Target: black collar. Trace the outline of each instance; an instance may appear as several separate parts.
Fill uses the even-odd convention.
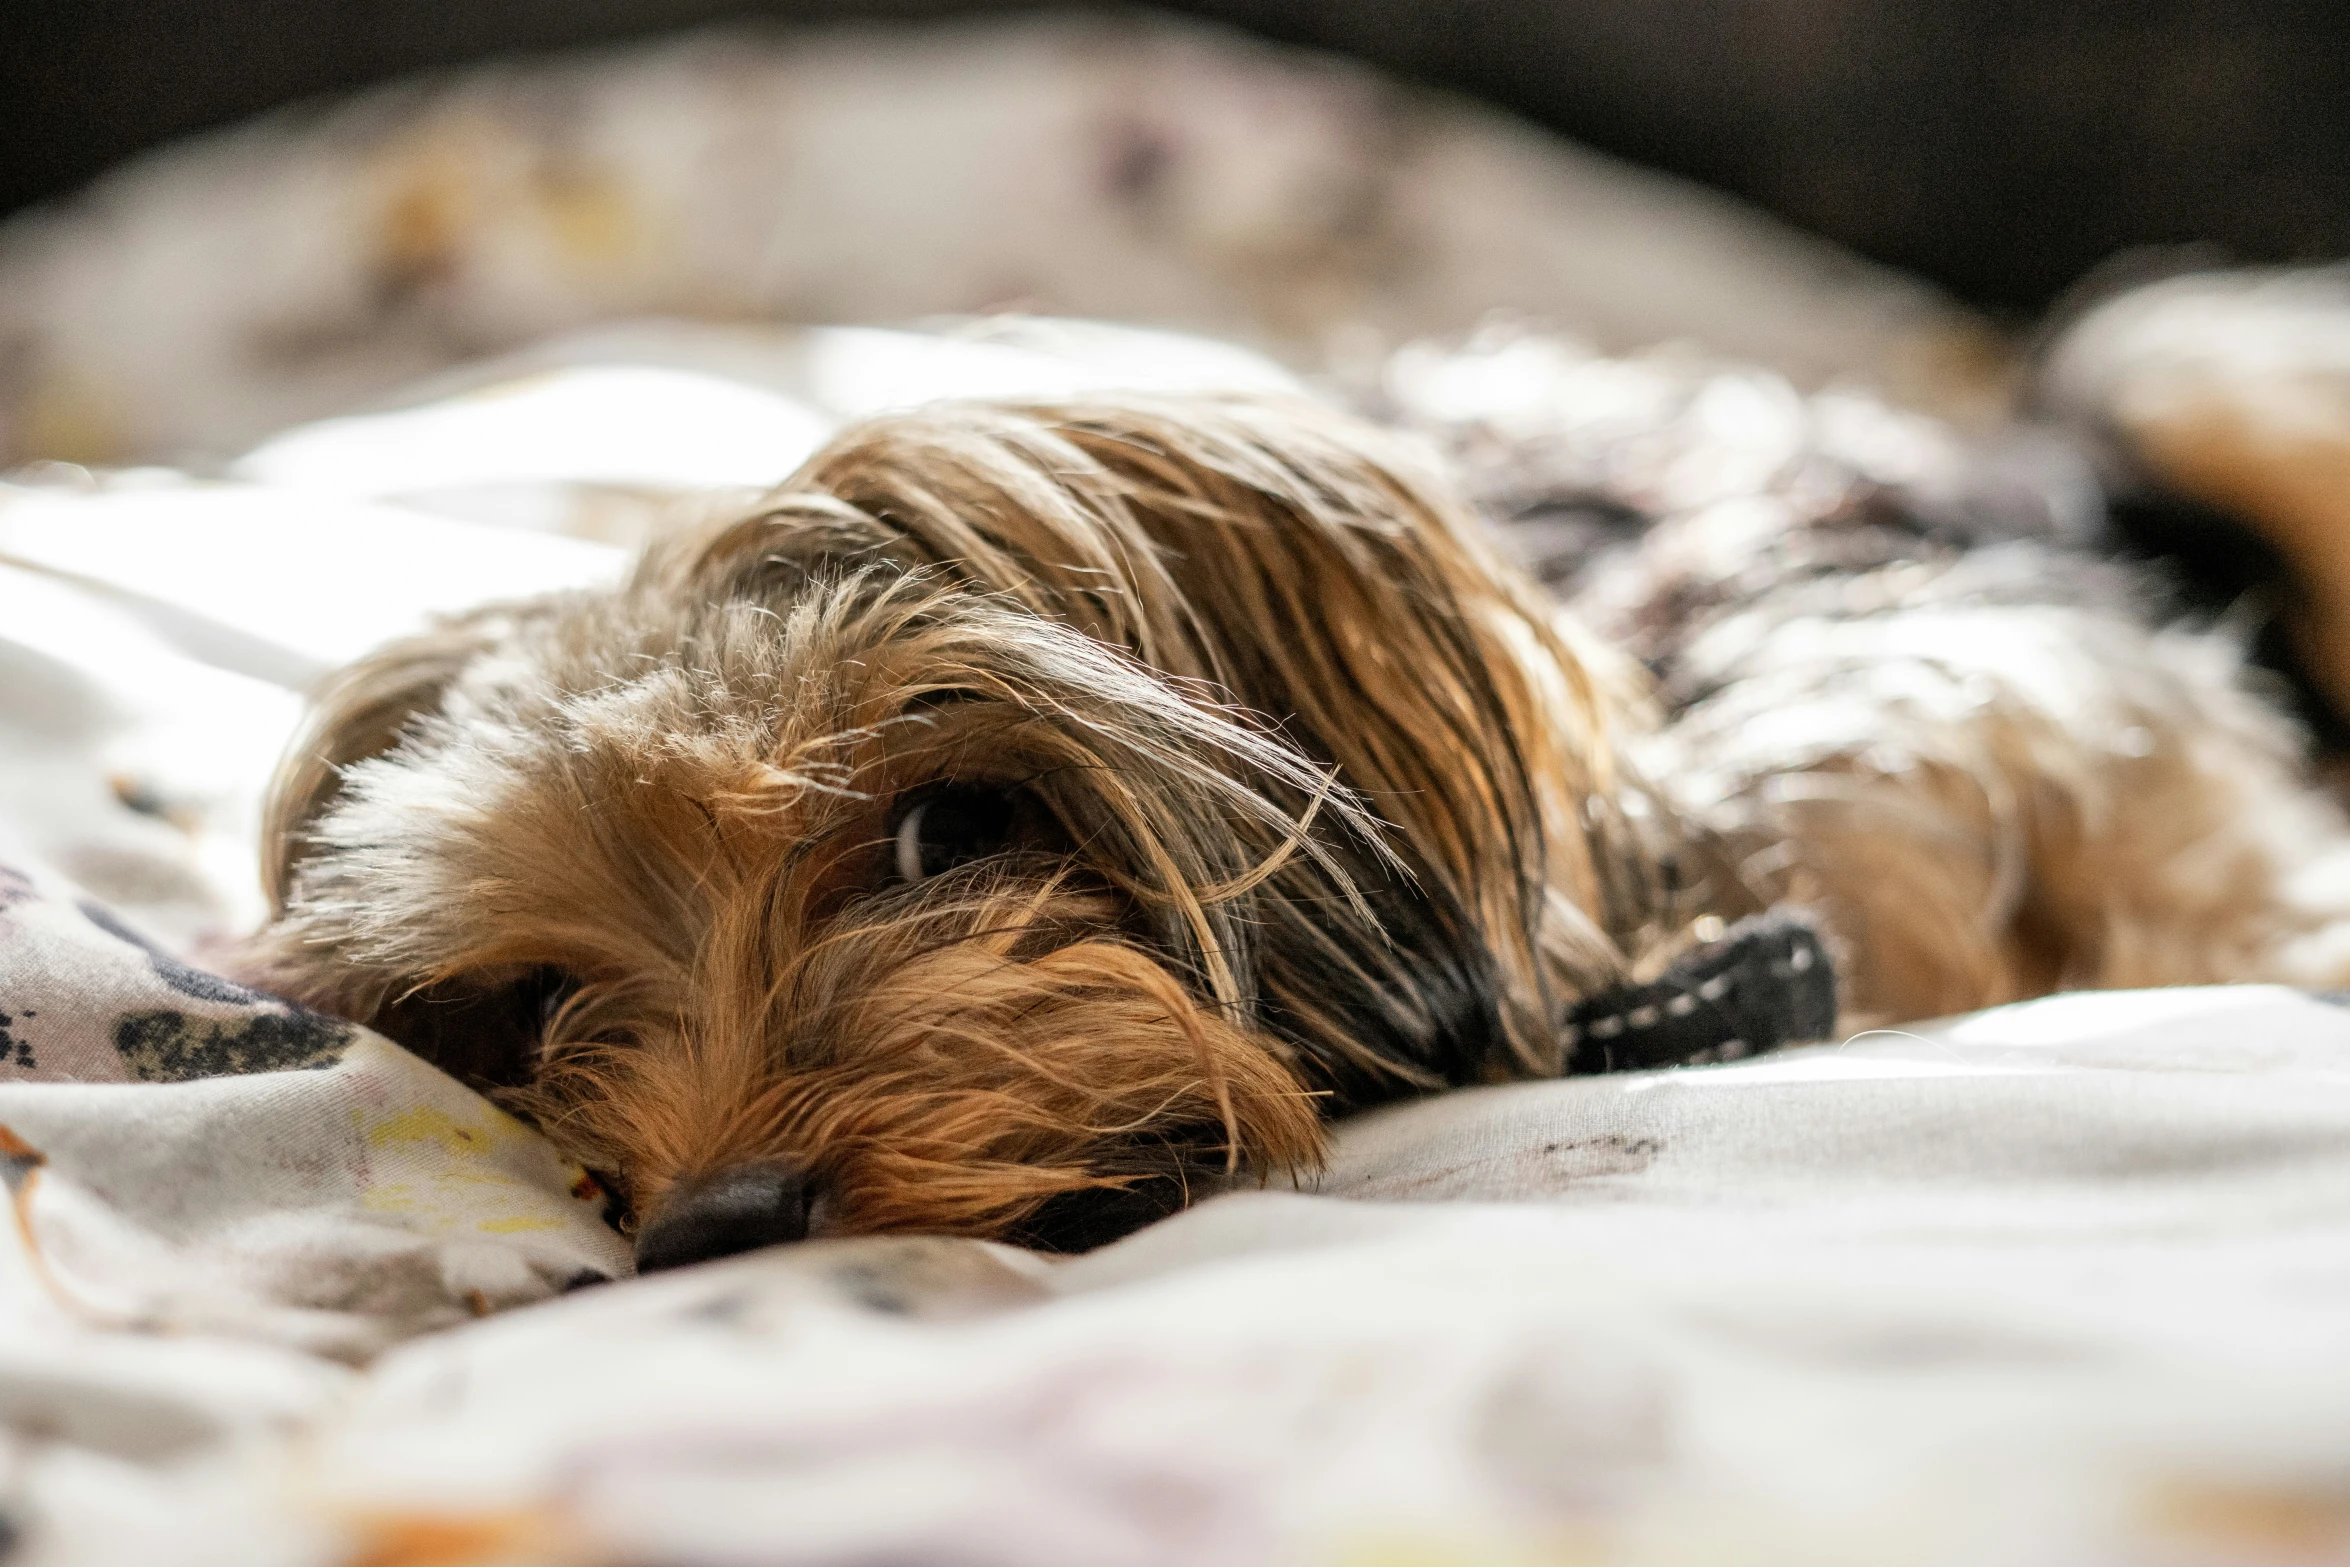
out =
[[[1790,908],[1777,908],[1741,921],[1718,938],[1682,954],[1661,977],[1650,983],[1618,987],[1583,1000],[1569,1014],[1565,1032],[1567,1074],[1583,1074],[1736,1060],[1784,1045],[1822,1040],[1834,1031],[1837,1013],[1837,979],[1825,942],[1809,917]]]

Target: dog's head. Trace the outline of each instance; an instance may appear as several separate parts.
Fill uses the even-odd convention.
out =
[[[629,1198],[648,1266],[808,1233],[920,1229],[1080,1245],[1178,1205],[1205,1181],[1313,1166],[1330,1103],[1554,1067],[1559,1011],[1621,970],[1625,946],[1661,906],[1609,770],[1611,693],[1524,594],[1485,559],[1459,512],[1371,432],[1305,407],[1206,402],[1050,409],[954,408],[877,422],[842,436],[754,515],[663,539],[620,589],[487,609],[376,655],[332,684],[280,778],[270,826],[274,920],[257,966],[300,999],[364,1020],[515,1104]]]

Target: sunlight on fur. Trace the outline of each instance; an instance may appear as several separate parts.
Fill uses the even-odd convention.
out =
[[[1866,487],[1799,473],[1781,488],[1659,516],[1583,560],[1565,612],[1510,565],[1428,447],[1297,400],[1139,398],[1071,406],[945,405],[848,429],[756,509],[659,538],[624,587],[480,609],[339,675],[280,774],[269,825],[274,920],[252,947],[251,976],[309,1004],[368,1022],[531,1117],[658,1224],[730,1170],[770,1171],[778,1237],[914,1229],[1090,1245],[1219,1185],[1311,1173],[1329,1115],[1436,1088],[1558,1074],[1585,1016],[1595,1037],[1722,1005],[1724,925],[1793,901],[1839,952],[1848,1026],[1909,1020],[2072,986],[2350,976],[2350,835],[2221,638],[2152,629],[2127,575],[2034,541],[1969,547]],[[1540,502],[1540,478],[1459,461],[1480,492]],[[1575,1009],[1702,970],[1712,979],[1616,1014]],[[1085,1194],[1129,1201],[1114,1225],[1052,1233]],[[1494,443],[1431,417],[1421,424],[1460,459]]]
[[[636,1015],[624,996],[582,992],[553,1028],[544,1076],[519,1102],[553,1133],[598,1164],[631,1170],[636,1200],[655,1206],[675,1176],[781,1156],[820,1179],[840,1228],[992,1232],[1055,1192],[1164,1174],[1179,1180],[1223,1173],[1246,1147],[1257,1160],[1294,1168],[1318,1161],[1319,1116],[1273,1048],[1216,1017],[1140,950],[1115,940],[1065,938],[1104,925],[1102,900],[1045,885],[986,887],[906,913],[888,909],[833,928],[784,963],[761,996],[736,967],[770,971],[763,932],[721,932],[697,977],[699,990],[753,1001],[752,1015],[691,1034]],[[1137,1138],[1123,1159],[1104,1162],[1103,1147]]]
[[[649,1211],[680,1181],[748,1160],[787,1164],[820,1186],[826,1226],[1004,1232],[1058,1192],[1155,1184],[1177,1205],[1202,1181],[1312,1170],[1327,1109],[1417,1088],[1558,1070],[1559,1008],[1621,973],[1666,917],[1608,742],[1625,680],[1611,662],[1568,655],[1535,595],[1487,558],[1472,521],[1403,446],[1305,405],[1177,401],[1052,410],[964,407],[885,420],[843,435],[757,513],[662,539],[623,590],[490,608],[376,656],[330,688],[281,779],[272,825],[280,914],[256,963],[281,989],[376,1025],[512,1102]],[[891,868],[908,813],[943,787],[1005,801],[1006,838],[975,863],[909,886]]]

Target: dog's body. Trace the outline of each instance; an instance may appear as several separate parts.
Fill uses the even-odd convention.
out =
[[[1642,984],[1658,998],[1613,1033],[1718,1002],[1722,983],[1678,980],[1734,922],[1787,901],[1814,909],[1840,954],[1849,1022],[1919,1018],[2065,987],[2270,977],[2331,984],[2350,971],[2350,878],[2318,873],[2350,837],[2300,775],[2292,729],[2249,696],[2215,642],[2148,630],[2125,584],[2041,541],[1981,549],[1858,502],[1767,514],[1701,508],[1637,530],[1573,595],[1612,639],[1599,641],[1493,552],[1477,516],[1412,444],[1313,405],[1178,399],[1035,408],[960,406],[876,422],[840,436],[759,512],[658,542],[623,589],[485,610],[345,673],[286,768],[272,821],[274,921],[256,966],[298,999],[366,1021],[516,1103],[630,1199],[647,1267],[812,1233],[918,1228],[1082,1246],[1177,1205],[1203,1181],[1312,1168],[1330,1114],[1407,1092],[1561,1072],[1594,999]]]

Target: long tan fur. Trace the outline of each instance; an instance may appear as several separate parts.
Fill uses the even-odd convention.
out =
[[[1858,1015],[1915,1017],[2070,984],[2339,974],[2340,907],[2289,885],[2296,841],[2341,852],[2342,824],[2298,782],[2290,737],[2193,646],[2101,616],[1946,598],[1913,614],[1732,614],[1674,651],[1658,693],[1490,555],[1476,518],[1413,446],[1304,402],[1138,399],[1063,407],[946,406],[846,431],[752,514],[660,540],[621,589],[484,610],[341,677],[283,774],[271,821],[275,920],[254,948],[258,973],[303,1000],[374,1023],[514,1103],[625,1190],[641,1218],[714,1170],[771,1163],[808,1174],[822,1229],[1014,1234],[1066,1193],[1158,1191],[1163,1209],[1212,1181],[1312,1168],[1330,1112],[1403,1093],[1559,1071],[1564,1016],[1594,991],[1655,971],[1699,922],[1791,896],[1822,908],[1845,952]],[[893,847],[915,805],[946,788],[1006,801],[1006,836],[983,857],[910,882]],[[1656,535],[1652,604],[1730,600],[1697,519]]]

